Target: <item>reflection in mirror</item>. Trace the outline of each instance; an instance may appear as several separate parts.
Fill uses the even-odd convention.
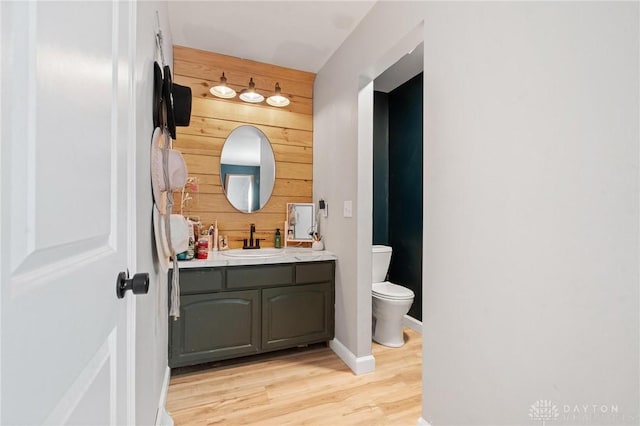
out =
[[[252,211],[254,196],[254,175],[246,174],[237,174],[227,173],[225,177],[225,186],[228,199],[233,206],[244,212],[248,212]]]
[[[314,211],[315,207],[313,203],[287,203],[287,224],[286,237],[287,241],[302,242],[313,241],[313,234],[315,230],[314,216]]]
[[[271,195],[275,180],[275,160],[272,148],[266,135],[256,127],[248,125],[244,125],[236,128],[230,133],[225,142],[221,153],[220,174],[223,189],[230,203],[239,211],[247,213],[258,211],[266,204]]]

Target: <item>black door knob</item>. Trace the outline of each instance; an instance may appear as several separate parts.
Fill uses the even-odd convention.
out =
[[[133,278],[129,278],[128,271],[118,273],[116,285],[116,294],[119,299],[123,298],[126,291],[131,289],[134,294],[147,294],[149,289],[149,273],[138,273],[133,276]]]

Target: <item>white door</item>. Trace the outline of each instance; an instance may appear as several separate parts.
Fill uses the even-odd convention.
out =
[[[0,101],[1,131],[0,242],[0,331],[1,424],[127,424],[132,417],[131,386],[127,386],[127,350],[127,312],[132,294],[117,300],[115,286],[117,273],[130,267],[129,244],[133,230],[129,211],[132,201],[128,195],[134,167],[130,157],[134,144],[134,124],[132,120],[132,50],[135,44],[135,4],[126,2],[1,2]]]

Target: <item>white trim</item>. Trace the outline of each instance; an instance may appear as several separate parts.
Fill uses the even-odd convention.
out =
[[[359,375],[375,371],[375,358],[371,355],[361,357],[357,357],[345,346],[338,340],[335,338],[330,341],[330,347],[354,373],[355,375]]]
[[[356,315],[355,331],[356,339],[354,348],[358,353],[371,352],[372,330],[372,256],[371,247],[373,223],[373,166],[374,86],[373,81],[369,79],[368,83],[359,90],[357,106],[357,194],[355,217],[357,221],[356,226],[356,281],[357,287],[355,311]],[[359,78],[362,83],[364,78]],[[371,372],[375,368],[374,363]]]
[[[136,331],[137,305],[134,294],[129,294],[126,299],[126,329],[126,333],[127,341],[126,345],[127,351],[126,367],[127,373],[126,385],[127,393],[127,425],[135,425],[136,409],[136,339]]]
[[[422,335],[422,322],[406,314],[403,318],[403,326],[408,328]]]
[[[0,44],[0,116],[4,117],[2,114],[3,95],[2,97],[3,90],[6,94],[3,77],[3,69],[7,62],[3,61],[2,48]],[[2,317],[3,308],[2,310],[4,289],[2,285],[0,285],[0,333],[4,331]],[[2,211],[5,207],[4,199],[0,196],[0,241],[4,241],[2,229],[3,219]],[[2,246],[0,243],[0,284],[3,280],[4,274],[3,270],[5,262],[2,254]],[[0,337],[0,383],[4,383],[3,378],[2,360],[3,348],[2,340]],[[0,142],[2,142],[3,128],[3,120],[0,120]],[[3,22],[2,18],[3,14],[3,5],[0,3],[0,22]],[[0,192],[3,192],[3,183],[2,174],[0,174]],[[0,149],[0,165],[2,165],[2,155],[3,149]],[[5,30],[5,32],[0,31],[3,37],[10,32]],[[2,419],[2,405],[0,402],[0,419]],[[0,401],[2,401],[2,396],[3,392],[0,385]],[[7,141],[5,141],[4,145],[0,144],[2,146],[6,149]],[[8,99],[5,94],[4,99]],[[10,117],[8,113],[6,117]]]
[[[172,418],[168,412],[167,412],[165,407],[161,407],[158,412],[155,425],[158,426],[174,426],[174,422]]]
[[[430,423],[423,419],[425,418],[421,417],[420,417],[417,422],[417,426],[431,426]]]
[[[155,426],[173,426],[174,423],[172,418],[166,409],[166,404],[170,379],[170,368],[167,366],[165,373],[159,400],[157,413],[156,416]]]
[[[136,2],[130,2],[127,11],[128,24],[127,45],[128,62],[127,75],[127,99],[126,103],[128,110],[126,119],[127,128],[126,132],[127,146],[127,205],[128,209],[127,216],[127,266],[134,273],[138,272],[137,255],[137,225],[136,218],[137,208],[136,175],[137,166],[136,159],[136,124],[135,116],[137,109],[137,99],[136,94],[137,84],[135,67],[136,63],[137,23],[137,6]],[[137,298],[130,291],[126,299],[127,314],[126,323],[127,330],[126,357],[127,381],[126,385],[127,393],[126,417],[127,425],[136,425],[137,392],[136,381]]]

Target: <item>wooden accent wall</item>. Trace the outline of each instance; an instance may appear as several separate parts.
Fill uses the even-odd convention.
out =
[[[199,187],[188,207],[182,212],[186,215],[198,216],[206,228],[217,219],[220,235],[228,235],[231,248],[241,248],[243,238],[248,238],[250,223],[256,223],[256,238],[265,238],[261,246],[273,246],[275,229],[280,227],[284,244],[283,223],[286,217],[286,202],[312,202],[312,99],[315,74],[311,73],[185,47],[174,46],[174,82],[191,87],[193,97],[190,127],[178,127],[174,148],[182,152],[188,167],[189,175],[199,178]],[[259,212],[247,214],[237,211],[227,200],[223,192],[220,179],[220,153],[226,138],[233,129],[244,124],[251,124],[262,130],[271,142],[276,162],[276,180],[271,198]],[[209,88],[217,83],[224,70],[228,85],[238,92],[247,86],[252,76],[257,90],[266,97],[273,93],[276,81],[280,84],[282,91],[291,101],[289,106],[282,108],[273,107],[264,102],[256,105],[243,102],[238,97],[229,100],[218,98],[210,94]],[[175,193],[174,212],[179,212],[181,194]]]

